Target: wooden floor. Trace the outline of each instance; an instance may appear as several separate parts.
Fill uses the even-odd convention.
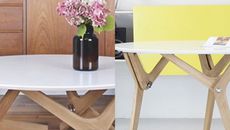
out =
[[[8,114],[5,118],[7,119],[19,121],[26,121],[35,122],[43,124],[48,124],[49,126],[49,130],[59,130],[59,124],[61,121],[45,110],[41,107],[34,103],[29,99],[24,96],[19,96],[16,100],[16,101],[13,105],[13,107],[9,110]],[[110,100],[111,100],[112,96],[104,96],[95,104],[94,105],[95,109],[96,109],[99,111],[103,110],[104,108]],[[66,96],[52,96],[53,99],[63,105],[67,107],[68,105],[68,103],[66,99]]]

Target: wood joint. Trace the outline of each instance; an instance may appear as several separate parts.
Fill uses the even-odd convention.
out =
[[[145,72],[145,71],[142,64],[141,63],[137,54],[128,53],[124,53],[124,56],[135,80],[138,87],[143,90],[147,90],[150,89],[153,83],[160,74],[165,67],[167,65],[168,61],[166,58],[162,57],[158,63],[149,74]]]

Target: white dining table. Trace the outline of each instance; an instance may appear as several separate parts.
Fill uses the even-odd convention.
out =
[[[38,104],[64,122],[60,126],[60,130],[65,129],[68,127],[79,130],[113,130],[114,128],[113,124],[115,117],[115,105],[114,98],[112,99],[102,113],[97,112],[92,106],[99,98],[101,98],[105,91],[115,89],[115,66],[113,57],[99,57],[99,69],[96,71],[75,71],[72,66],[73,62],[71,55],[23,55],[19,56],[0,56],[0,89],[7,91],[0,101],[0,129],[8,129],[15,130],[13,129],[36,130],[49,130],[46,125],[24,122],[19,122],[3,119],[9,109],[12,105],[19,93],[22,93],[33,101]],[[74,107],[71,110],[61,105],[42,92],[44,91],[65,91],[68,98],[68,102]],[[77,92],[81,90],[87,91],[86,95],[80,96]]]
[[[230,48],[221,46],[204,46],[205,41],[148,41],[144,42],[126,43],[116,45],[116,50],[122,51],[132,74],[136,84],[132,115],[131,119],[130,130],[138,130],[138,122],[141,109],[143,95],[144,91],[155,85],[153,83],[157,78],[165,67],[170,62],[174,63],[175,65],[206,85],[209,91],[204,126],[204,130],[210,130],[211,126],[214,105],[216,101],[221,114],[222,121],[226,130],[230,130],[230,111],[226,92],[228,84],[230,80],[230,64],[229,66],[230,58]],[[146,73],[140,60],[138,54],[160,54],[162,57],[150,73]],[[187,63],[184,60],[177,56],[179,54],[184,55],[193,54],[199,56],[202,72],[198,70],[193,66]],[[218,63],[214,65],[212,57],[213,54],[220,54],[224,55]]]

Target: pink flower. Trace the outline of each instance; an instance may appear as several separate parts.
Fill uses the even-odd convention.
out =
[[[87,5],[83,4],[80,4],[77,10],[78,14],[80,15],[84,15],[88,13],[88,9]]]
[[[85,22],[84,19],[83,19],[80,17],[71,17],[73,18],[70,17],[65,19],[67,20],[67,21],[71,26],[75,25],[73,26],[78,26]]]
[[[104,26],[106,23],[106,17],[108,16],[109,10],[106,9],[102,2],[96,1],[95,0],[91,6],[92,13],[91,17],[93,24],[93,26]]]
[[[83,0],[63,0],[63,1],[58,3],[57,10],[58,14],[62,16],[65,16],[66,19],[70,25],[78,26],[82,24],[85,24],[92,23],[93,26],[97,27],[101,27],[105,25],[106,23],[106,18],[110,12],[109,11],[105,6],[105,3],[103,3],[103,0],[91,0],[87,1]]]
[[[67,11],[67,9],[65,5],[63,4],[65,3],[60,3],[59,1],[58,5],[57,10],[60,16],[61,15],[66,15]]]

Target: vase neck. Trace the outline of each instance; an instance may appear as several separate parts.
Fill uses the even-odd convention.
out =
[[[87,24],[86,27],[87,28],[86,33],[88,35],[93,35],[94,31],[94,29],[92,25],[91,24]]]

